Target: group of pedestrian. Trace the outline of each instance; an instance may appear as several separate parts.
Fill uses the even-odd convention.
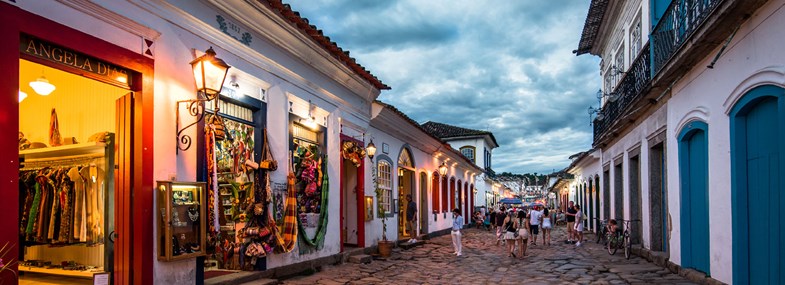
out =
[[[506,209],[502,206],[490,214],[496,229],[497,245],[502,244],[506,245],[509,257],[514,257],[523,258],[529,245],[537,245],[537,241],[542,230],[542,245],[551,245],[551,233],[554,217],[552,217],[553,212],[549,209],[536,206],[532,209],[528,211],[524,209]]]

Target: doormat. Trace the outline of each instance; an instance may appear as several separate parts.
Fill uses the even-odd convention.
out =
[[[207,279],[234,273],[236,273],[239,271],[221,270],[210,270],[204,272],[204,278]]]

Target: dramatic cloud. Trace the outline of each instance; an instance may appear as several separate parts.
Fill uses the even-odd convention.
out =
[[[598,58],[587,55],[576,57],[572,52],[577,46],[590,1],[477,1],[455,0],[421,1],[332,0],[328,1],[289,1],[293,8],[322,30],[375,75],[393,88],[383,92],[379,99],[395,106],[418,122],[435,121],[473,129],[488,130],[494,133],[500,145],[494,152],[493,168],[497,172],[525,173],[530,172],[546,173],[566,167],[572,154],[591,148],[592,132],[587,111],[588,106],[597,104],[594,95],[599,88]]]

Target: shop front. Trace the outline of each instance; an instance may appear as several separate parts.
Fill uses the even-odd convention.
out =
[[[5,209],[4,218],[0,224],[0,239],[18,252],[18,276],[20,283],[50,282],[54,284],[68,282],[92,284],[93,279],[119,284],[146,283],[152,279],[152,267],[147,260],[152,260],[152,227],[149,222],[152,218],[152,136],[152,120],[153,60],[144,56],[7,4],[0,2],[0,11],[7,22],[0,34],[5,39],[0,46],[0,61],[5,67],[0,84],[3,88],[0,110],[3,130],[18,133],[18,140],[12,143],[9,135],[0,140],[0,157],[9,162],[0,166],[0,170],[9,178],[2,196],[0,208]],[[4,272],[0,280],[8,280],[13,277]]]

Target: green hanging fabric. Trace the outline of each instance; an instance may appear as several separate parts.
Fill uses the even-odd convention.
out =
[[[319,250],[323,248],[327,229],[328,217],[329,181],[327,167],[327,156],[325,155],[322,163],[323,177],[321,187],[321,201],[320,216],[315,237],[311,239],[307,237],[301,220],[298,217],[298,231],[302,237],[298,240],[300,245],[299,248],[301,254],[313,252],[315,250]]]

